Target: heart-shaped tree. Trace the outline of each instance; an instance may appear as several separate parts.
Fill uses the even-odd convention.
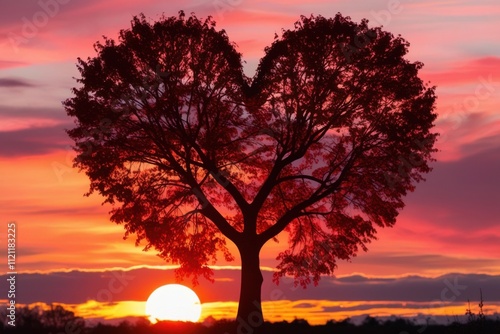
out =
[[[76,117],[76,127],[68,131],[78,153],[75,163],[91,179],[90,193],[97,191],[112,205],[111,220],[125,226],[126,235],[134,234],[167,261],[180,265],[177,274],[211,277],[210,265],[220,253],[228,260],[234,259],[226,247],[227,238],[236,245],[241,255],[242,273],[238,318],[240,329],[262,325],[261,296],[262,277],[259,265],[259,253],[263,245],[285,230],[291,247],[278,255],[279,264],[274,276],[276,282],[282,275],[292,275],[303,287],[334,271],[337,259],[349,260],[375,236],[375,227],[392,226],[404,204],[402,199],[429,170],[437,134],[430,132],[436,117],[434,88],[424,84],[417,74],[423,64],[404,59],[409,43],[378,28],[369,28],[366,20],[356,24],[340,14],[330,19],[319,16],[303,17],[268,48],[253,79],[244,76],[240,55],[223,31],[217,31],[211,17],[203,21],[194,16],[187,17],[181,12],[178,17],[164,17],[152,24],[142,16],[134,18],[130,29],[121,31],[118,44],[111,38],[95,45],[97,57],[79,60],[80,86],[73,89],[74,96],[64,102],[68,115]]]

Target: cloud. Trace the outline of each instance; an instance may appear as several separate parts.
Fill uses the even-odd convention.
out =
[[[445,71],[429,73],[424,74],[425,79],[431,81],[431,83],[439,86],[446,85],[447,87],[468,84],[474,84],[479,85],[483,82],[488,82],[489,77],[493,86],[500,86],[499,79],[500,81],[500,57],[490,56],[464,60],[450,64],[449,64]]]
[[[494,149],[500,146],[500,116],[490,111],[476,112],[468,112],[464,111],[442,115],[438,118],[436,132],[440,133],[437,143],[437,147],[440,151],[436,155],[437,161],[455,161],[485,151]]]
[[[398,278],[383,278],[358,276],[338,278],[324,277],[317,287],[311,286],[306,289],[294,286],[290,280],[283,281],[277,286],[271,282],[272,271],[263,270],[264,281],[262,295],[264,301],[288,300],[292,301],[311,300],[352,301],[432,302],[439,301],[451,301],[464,302],[468,299],[475,300],[479,297],[479,288],[488,301],[500,302],[500,292],[497,288],[500,284],[500,275],[458,274],[450,274],[434,277],[409,276]],[[18,295],[16,299],[20,303],[32,303],[36,302],[80,304],[92,299],[100,302],[145,301],[152,291],[162,285],[175,282],[174,269],[137,268],[130,270],[52,272],[48,273],[26,273],[18,277]],[[213,284],[205,280],[200,280],[200,285],[193,288],[204,303],[226,301],[238,301],[241,271],[236,269],[218,269],[215,277],[226,278]],[[0,277],[0,288],[6,291],[6,275]],[[307,307],[307,305],[299,303],[295,307]]]
[[[33,85],[25,80],[16,78],[0,78],[0,87],[32,87]]]
[[[348,269],[352,271],[382,272],[388,275],[395,273],[408,272],[416,272],[428,275],[439,273],[454,271],[459,271],[471,273],[483,272],[481,273],[496,272],[500,267],[497,257],[487,257],[491,254],[483,254],[483,256],[472,256],[466,257],[459,254],[457,250],[453,249],[452,252],[441,254],[432,254],[429,250],[429,244],[433,245],[431,241],[425,239],[425,235],[421,235],[417,232],[402,228],[395,227],[393,239],[399,239],[403,243],[411,246],[415,239],[420,241],[418,244],[427,249],[428,254],[423,250],[417,254],[411,253],[406,250],[401,250],[400,253],[379,251],[379,252],[370,251],[353,259],[351,263],[344,263],[340,264],[339,272]],[[450,245],[446,244],[441,246],[443,248],[450,247]],[[349,276],[351,280],[358,276]]]
[[[67,121],[68,117],[62,108],[37,107],[25,106],[14,106],[0,105],[0,116],[7,118],[37,118],[44,119],[49,118],[58,121]]]
[[[18,130],[16,131],[0,132],[0,142],[2,142],[0,149],[0,157],[10,157],[47,154],[56,150],[67,149],[70,142],[62,127],[59,125],[57,126],[51,126]]]
[[[358,301],[402,301],[427,302],[444,300],[465,301],[469,298],[477,299],[480,287],[485,295],[488,290],[488,300],[495,301],[500,300],[500,292],[497,292],[495,286],[500,283],[500,276],[465,274],[448,274],[432,278],[416,276],[409,276],[398,278],[366,278],[362,280],[349,281],[349,279],[324,278],[318,287],[311,287],[307,289],[294,289],[291,285],[283,289],[283,298],[291,300],[310,299],[319,299],[337,301],[341,300]]]
[[[461,235],[464,242],[458,243],[456,239],[452,241],[466,248],[479,246],[483,243],[479,240],[471,244],[475,233],[498,225],[498,217],[500,217],[500,194],[498,187],[500,164],[500,138],[488,140],[488,145],[481,145],[480,141],[464,146],[463,150],[473,153],[462,159],[457,161],[435,163],[434,169],[427,177],[427,181],[419,185],[417,191],[409,196],[408,207],[403,213],[407,216],[414,216],[432,223],[438,233],[441,228],[452,228],[457,235]]]
[[[61,108],[45,107],[12,106],[0,105],[0,132],[10,132],[37,128],[61,126],[70,122],[69,118]]]
[[[16,61],[12,61],[0,60],[0,69],[5,69],[15,67],[23,66],[28,65],[27,63],[23,62]]]
[[[468,154],[463,158],[451,161],[438,161],[433,164],[434,170],[426,176],[426,181],[418,184],[416,190],[405,198],[406,205],[400,214],[394,228],[380,231],[380,239],[369,246],[369,252],[353,259],[353,264],[340,264],[340,268],[362,272],[380,272],[381,268],[389,273],[441,273],[445,271],[456,270],[472,272],[498,272],[500,265],[495,255],[500,252],[500,233],[498,229],[498,220],[500,216],[500,199],[498,170],[500,170],[500,145],[497,138],[488,138],[485,142],[477,141],[461,147]]]
[[[478,153],[479,146],[475,145],[476,151],[471,152],[475,142],[480,141],[487,137],[492,141],[497,136],[496,144],[500,144],[500,121],[498,99],[500,95],[500,58],[495,56],[486,56],[469,59],[465,58],[446,64],[442,70],[431,72],[424,71],[421,76],[426,80],[430,80],[432,85],[437,85],[437,109],[438,117],[435,130],[440,133],[438,144],[440,151],[437,155],[439,160],[457,160],[469,154]],[[472,143],[472,146],[464,147]]]

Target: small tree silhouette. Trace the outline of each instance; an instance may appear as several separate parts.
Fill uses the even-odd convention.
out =
[[[75,312],[67,310],[61,305],[55,305],[51,304],[50,309],[43,311],[41,316],[41,320],[45,328],[49,329],[55,333],[61,331],[68,331],[75,332],[80,331],[84,328],[85,324],[83,318],[75,316]]]
[[[239,250],[242,266],[238,321],[242,329],[262,325],[260,254],[261,247],[284,231],[288,233],[290,248],[278,255],[279,264],[274,279],[290,274],[304,287],[333,272],[339,259],[348,260],[375,237],[377,227],[391,227],[404,204],[403,198],[430,169],[429,164],[437,135],[430,131],[436,117],[434,88],[424,84],[417,75],[422,63],[405,60],[409,44],[403,39],[377,28],[369,28],[365,19],[358,24],[339,14],[329,19],[319,16],[303,17],[268,48],[253,78],[244,76],[240,56],[223,31],[217,31],[211,17],[203,21],[193,15],[187,19],[182,11],[178,17],[164,17],[151,24],[142,16],[133,18],[131,29],[120,31],[119,43],[109,39],[95,45],[97,57],[77,61],[81,86],[73,89],[74,96],[64,102],[68,115],[75,118],[76,127],[67,132],[76,144],[75,165],[86,172],[91,182],[89,194],[97,190],[112,205],[111,220],[124,225],[127,235],[136,234],[138,243],[145,241],[145,249],[155,248],[166,261],[179,264],[178,275],[211,278],[212,272],[208,266],[221,254],[228,260],[233,259],[226,246],[226,240],[233,242]]]
[[[483,333],[485,328],[486,320],[486,315],[484,314],[483,307],[484,306],[482,293],[482,289],[480,289],[480,301],[478,305],[479,309],[478,313],[477,314],[473,312],[470,306],[470,301],[468,298],[468,307],[465,314],[467,315],[467,323],[469,327],[475,329],[477,333]]]
[[[43,309],[38,306],[31,308],[28,306],[24,306],[22,307],[16,308],[16,326],[17,326],[26,330],[30,330],[34,332],[43,328],[43,320],[42,322]]]

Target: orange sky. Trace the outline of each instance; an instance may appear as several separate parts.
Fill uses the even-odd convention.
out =
[[[76,58],[95,55],[92,46],[102,35],[115,37],[119,29],[128,27],[132,15],[141,12],[154,18],[163,13],[175,16],[180,9],[205,17],[212,14],[220,29],[225,29],[247,62],[245,72],[251,76],[264,49],[283,28],[291,28],[300,15],[311,13],[332,16],[339,12],[358,21],[363,18],[411,41],[409,60],[424,62],[422,77],[437,86],[437,128],[441,135],[433,171],[407,200],[407,205],[394,228],[380,231],[378,240],[369,245],[369,252],[361,254],[350,263],[340,263],[337,275],[360,273],[370,277],[404,277],[411,274],[433,277],[450,273],[482,273],[500,276],[500,219],[500,176],[500,43],[499,26],[500,8],[496,0],[432,1],[400,1],[399,6],[391,7],[386,0],[372,0],[361,3],[350,1],[187,1],[179,8],[177,4],[163,1],[72,1],[52,7],[48,13],[37,0],[10,3],[0,11],[0,181],[0,215],[5,231],[7,222],[16,221],[18,228],[18,263],[20,272],[50,272],[69,269],[87,269],[126,268],[143,265],[165,265],[152,251],[146,253],[131,240],[123,241],[123,228],[108,221],[109,206],[101,206],[99,196],[83,197],[89,186],[86,177],[71,168],[71,143],[63,130],[72,126],[60,103],[70,96],[70,90],[78,73],[75,66]],[[278,251],[286,246],[286,238],[282,236],[280,244],[268,244],[262,252],[262,266],[273,268]],[[0,245],[5,245],[4,231],[0,231]],[[45,21],[35,21],[44,15],[50,17]],[[30,31],[29,24],[35,24],[35,30]]]

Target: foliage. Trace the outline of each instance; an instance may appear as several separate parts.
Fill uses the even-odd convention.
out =
[[[155,248],[166,261],[181,265],[178,274],[211,277],[209,266],[221,254],[228,260],[234,259],[226,247],[226,239],[233,241],[243,255],[250,247],[258,252],[266,242],[284,231],[288,232],[290,248],[278,255],[279,263],[275,279],[291,274],[302,287],[319,280],[321,275],[333,273],[339,259],[348,260],[375,237],[376,227],[392,226],[404,205],[403,198],[431,169],[429,165],[437,134],[430,132],[434,119],[434,88],[425,85],[417,75],[423,64],[404,59],[410,43],[378,28],[369,28],[366,20],[357,24],[339,14],[329,19],[320,16],[302,17],[292,30],[284,31],[267,50],[253,78],[244,76],[240,56],[223,30],[218,32],[212,19],[201,20],[193,15],[187,18],[182,11],[178,17],[164,17],[152,24],[142,16],[133,18],[131,28],[120,32],[118,43],[108,38],[94,46],[98,56],[78,61],[80,87],[73,89],[74,97],[63,102],[69,115],[75,118],[76,127],[68,131],[78,154],[74,164],[87,174],[91,182],[89,193],[97,191],[112,205],[111,220],[125,226],[126,235],[136,234],[138,243],[145,241],[145,249]]]
[[[68,115],[75,118],[76,127],[67,132],[76,144],[77,157],[74,162],[90,179],[90,193],[97,191],[112,205],[111,220],[124,225],[127,235],[136,234],[138,244],[144,241],[146,250],[154,247],[167,262],[181,265],[176,274],[180,278],[191,275],[195,285],[200,274],[210,280],[213,274],[209,267],[222,254],[227,261],[234,259],[227,249],[226,240],[233,242],[240,253],[242,279],[237,317],[240,326],[248,326],[248,321],[262,325],[260,254],[262,246],[285,230],[289,238],[289,248],[279,254],[275,282],[285,275],[293,276],[297,285],[317,284],[321,275],[334,273],[338,259],[349,260],[375,238],[376,228],[393,226],[404,204],[403,198],[429,172],[437,134],[431,131],[436,117],[434,87],[424,84],[417,74],[423,64],[405,59],[410,43],[379,28],[369,28],[366,19],[357,24],[339,14],[329,19],[320,16],[301,17],[293,30],[287,30],[268,47],[252,79],[244,75],[241,57],[223,30],[218,32],[212,19],[201,20],[193,15],[187,18],[182,11],[178,17],[164,17],[150,24],[143,15],[134,18],[130,29],[120,31],[118,43],[108,38],[94,46],[98,56],[78,61],[80,87],[72,89],[74,96],[64,102]]]

